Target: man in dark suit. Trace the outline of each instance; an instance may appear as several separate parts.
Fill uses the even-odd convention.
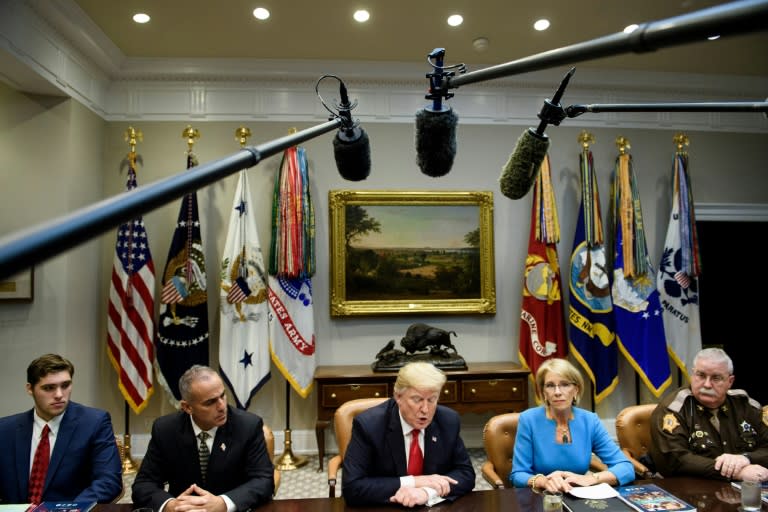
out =
[[[38,503],[42,501],[94,501],[108,504],[122,493],[122,467],[110,416],[106,411],[84,406],[70,401],[74,368],[71,362],[58,355],[46,354],[32,361],[28,367],[26,390],[35,403],[32,410],[0,419],[0,501],[4,503]],[[49,460],[42,486],[36,493],[30,484],[30,474],[34,467],[33,460],[40,444],[48,445],[47,453]]]
[[[248,510],[272,499],[274,484],[273,466],[269,458],[263,433],[263,420],[257,415],[228,406],[223,381],[215,371],[206,366],[194,365],[180,377],[181,411],[158,418],[153,424],[150,442],[132,488],[132,500],[135,507],[152,507],[155,511],[168,512],[193,509],[209,512],[228,512]],[[204,457],[199,450],[207,452]]]
[[[444,373],[429,363],[415,362],[401,367],[394,388],[394,397],[381,404],[361,413],[354,419],[351,438],[343,460],[342,494],[349,505],[377,505],[395,503],[409,507],[426,504],[432,505],[444,500],[453,500],[471,491],[475,484],[475,473],[460,434],[460,418],[456,412],[437,403],[442,388],[446,381]]]

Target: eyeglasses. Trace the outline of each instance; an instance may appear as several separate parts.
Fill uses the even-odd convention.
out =
[[[573,383],[569,382],[564,382],[559,384],[551,383],[547,383],[543,386],[547,391],[552,392],[558,388],[562,391],[566,392],[570,390],[574,385]]]
[[[719,374],[709,375],[698,370],[694,370],[693,375],[697,380],[705,381],[708,379],[714,384],[718,385],[726,381],[729,375],[725,375]]]

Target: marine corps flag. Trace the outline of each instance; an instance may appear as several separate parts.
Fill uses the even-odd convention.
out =
[[[581,178],[581,198],[570,264],[570,306],[569,317],[570,353],[582,366],[592,382],[595,402],[599,403],[614,390],[618,383],[618,366],[614,330],[611,294],[602,226],[598,189],[593,166],[592,154],[587,145],[593,140],[589,134],[583,134],[579,136],[584,148],[580,156]]]
[[[550,163],[548,154],[543,161],[534,188],[528,251],[525,268],[519,340],[519,353],[522,364],[531,370],[530,378],[533,378],[542,362],[553,357],[564,357],[566,353],[566,335],[562,301],[561,282],[557,248],[560,236],[555,197],[551,181]]]
[[[611,217],[614,239],[612,294],[616,337],[620,350],[654,396],[658,397],[671,385],[671,371],[667,355],[661,306],[655,280],[655,273],[647,253],[647,245],[643,227],[641,203],[632,166],[632,158],[626,151],[629,146],[622,137],[620,141],[622,149],[617,159],[611,187]]]
[[[295,391],[304,399],[308,396],[312,388],[315,366],[315,340],[311,276],[315,269],[314,242],[314,212],[310,194],[308,169],[305,150],[299,147],[291,147],[285,151],[275,183],[272,222],[272,236],[269,271],[270,347],[273,362]]]
[[[688,172],[688,154],[683,149],[689,142],[685,135],[679,134],[674,137],[678,147],[673,164],[673,189],[672,208],[657,280],[662,305],[664,310],[663,319],[670,356],[685,376],[690,375],[694,356],[702,347],[699,311],[698,278],[701,272],[698,240],[691,187]]]
[[[270,377],[267,275],[260,245],[246,171],[242,170],[239,175],[221,267],[220,284],[220,336],[219,359],[222,377],[230,388],[239,408],[247,409],[253,396]]]
[[[117,236],[109,295],[107,334],[107,345],[109,358],[118,375],[118,385],[125,400],[138,415],[146,406],[153,392],[154,338],[154,304],[155,272],[143,218],[139,216],[119,226]],[[129,165],[127,187],[129,191],[136,188],[136,152],[132,149],[128,156]]]
[[[156,345],[159,381],[172,396],[171,403],[177,404],[181,398],[178,386],[179,377],[194,364],[209,365],[209,341],[206,272],[196,193],[192,192],[183,197],[167,260],[163,274]],[[187,158],[187,169],[198,164],[190,149]]]

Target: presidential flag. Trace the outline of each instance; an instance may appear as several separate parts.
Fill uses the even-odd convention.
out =
[[[162,289],[156,340],[156,350],[158,370],[158,380],[170,395],[171,402],[177,405],[181,398],[178,385],[179,377],[194,364],[209,365],[209,340],[206,271],[196,192],[185,194],[182,200],[177,221],[162,278]],[[190,152],[187,159],[187,169],[197,165],[194,155]]]
[[[663,318],[669,354],[684,376],[690,375],[695,354],[702,348],[699,307],[698,277],[701,271],[698,241],[692,194],[688,172],[688,154],[680,150],[675,154],[673,168],[673,191],[672,208],[657,280],[657,284],[664,313]]]
[[[221,267],[220,284],[220,334],[219,357],[221,376],[230,388],[238,408],[247,409],[253,396],[270,378],[269,330],[268,319],[268,281],[257,230],[254,208],[248,183],[247,171],[241,170],[237,184]]]
[[[541,363],[550,358],[557,357],[565,357],[567,347],[557,246],[560,236],[558,217],[551,177],[549,155],[543,161],[535,183],[531,213],[528,254],[526,259],[519,338],[519,354],[522,364],[531,370],[530,378],[534,377]]]
[[[614,239],[612,294],[616,338],[619,348],[645,385],[657,398],[671,385],[671,371],[667,354],[661,306],[655,280],[655,272],[647,252],[647,245],[643,227],[641,203],[632,166],[632,157],[627,153],[622,153],[617,159],[612,182],[611,216]]]
[[[314,212],[310,193],[308,168],[305,150],[299,147],[291,147],[285,151],[275,183],[272,224],[273,229],[269,271],[269,307],[270,349],[273,362],[295,391],[304,399],[308,396],[312,388],[315,366],[315,339],[311,277],[315,270],[314,236]]]
[[[109,295],[107,331],[107,346],[109,358],[118,375],[118,385],[125,400],[137,415],[146,407],[153,392],[154,336],[154,301],[155,271],[143,218],[139,216],[118,227]],[[129,165],[127,187],[129,191],[136,188],[136,154],[132,152],[128,155]]]
[[[580,364],[592,382],[594,402],[599,403],[614,390],[618,383],[617,349],[615,342],[611,294],[602,226],[598,189],[593,166],[592,153],[585,147],[580,156],[581,178],[581,198],[570,264],[569,348],[571,354]]]

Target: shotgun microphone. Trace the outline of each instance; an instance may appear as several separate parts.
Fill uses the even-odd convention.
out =
[[[456,129],[458,121],[458,115],[448,106],[442,103],[443,98],[449,99],[454,95],[448,92],[446,77],[453,76],[454,72],[446,72],[443,63],[445,48],[436,48],[426,58],[435,71],[426,75],[430,80],[430,89],[425,98],[433,100],[431,106],[422,109],[416,113],[415,124],[415,143],[417,155],[416,161],[422,172],[431,177],[440,177],[445,175],[451,170],[456,152]],[[464,64],[449,67],[458,67],[464,72]]]
[[[342,123],[340,128],[333,140],[334,155],[339,173],[344,179],[351,181],[361,181],[366,179],[370,173],[371,166],[369,137],[363,129],[359,127],[359,123],[353,120],[351,116],[351,110],[357,106],[357,102],[350,103],[345,84],[340,81],[340,94],[341,102],[338,106],[339,116]]]
[[[566,117],[565,110],[558,104],[571,77],[575,73],[575,68],[571,68],[562,81],[551,101],[546,99],[538,116],[541,121],[536,130],[529,128],[521,134],[513,152],[504,166],[499,180],[501,192],[510,199],[519,199],[526,195],[532,186],[538,174],[539,169],[547,153],[549,146],[549,139],[544,132],[547,125],[552,124],[558,125]]]

